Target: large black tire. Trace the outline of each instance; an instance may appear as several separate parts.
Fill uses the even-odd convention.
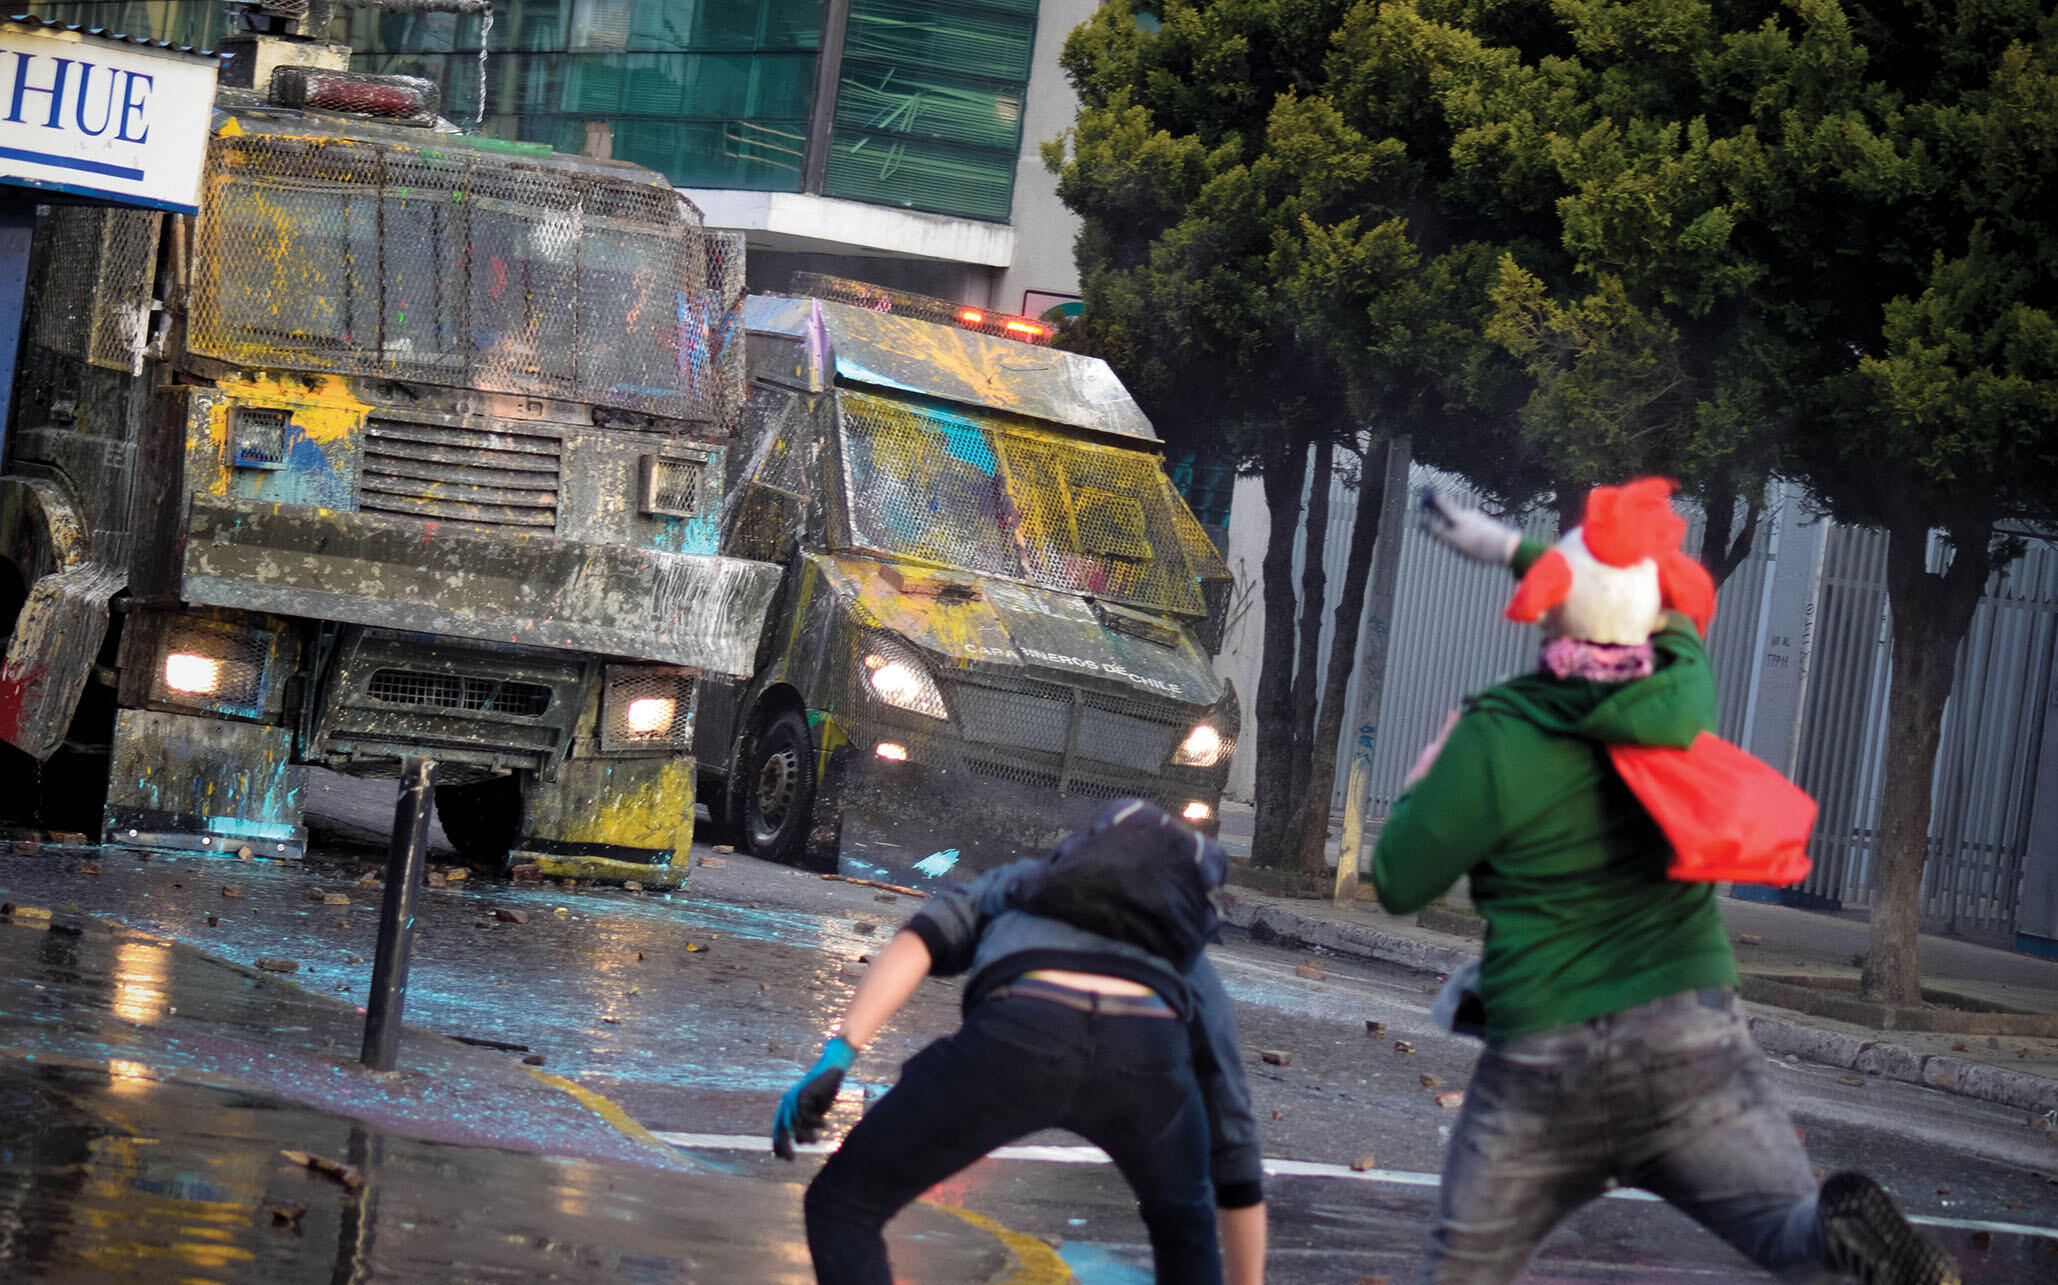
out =
[[[484,876],[499,877],[507,875],[511,866],[510,849],[518,834],[522,802],[522,780],[516,773],[465,784],[436,786],[435,807],[446,836],[468,867]]]
[[[734,792],[730,790],[728,779],[707,774],[703,769],[696,779],[696,801],[707,809],[708,821],[697,826],[693,836],[696,843],[728,844],[747,850],[748,846],[742,839],[741,822]]]
[[[59,749],[41,766],[38,811],[42,826],[50,831],[84,834],[88,842],[97,845],[101,839],[111,757],[108,751],[94,748],[76,749],[68,746]]]
[[[33,756],[6,742],[0,742],[0,822],[32,829],[36,826],[40,765]],[[11,560],[0,556],[0,660],[3,660],[25,599],[23,583]]]
[[[34,830],[38,823],[37,811],[40,765],[32,756],[10,744],[0,741],[0,824]]]
[[[789,865],[803,865],[817,784],[812,739],[804,716],[789,710],[771,719],[751,739],[744,772],[730,783],[732,793],[740,794],[743,838],[753,854]]]

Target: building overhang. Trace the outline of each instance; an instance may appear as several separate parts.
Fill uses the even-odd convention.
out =
[[[1007,268],[1013,260],[1015,233],[1010,225],[799,193],[683,188],[679,191],[701,210],[707,227],[744,232],[749,248],[775,251],[926,259]]]

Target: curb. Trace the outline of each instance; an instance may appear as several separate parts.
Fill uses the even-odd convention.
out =
[[[1747,1017],[1752,1035],[1767,1053],[1789,1055],[1882,1079],[1918,1085],[2039,1114],[2058,1111],[2058,1080],[1941,1054],[1924,1054],[1888,1041],[1834,1031],[1778,1017],[1760,1015]],[[1275,904],[1256,904],[1240,898],[1226,908],[1223,922],[1248,931],[1255,940],[1300,948],[1316,946],[1345,955],[1381,961],[1424,972],[1449,973],[1478,957],[1476,950],[1420,940],[1360,924],[1327,920]]]

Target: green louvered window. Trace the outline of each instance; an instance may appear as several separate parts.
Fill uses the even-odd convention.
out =
[[[31,9],[36,17],[203,49],[217,49],[226,33],[226,6],[213,0],[51,0],[31,5],[18,5],[7,11],[12,14]]]
[[[804,178],[826,0],[495,0],[490,29],[477,16],[350,10],[336,32],[356,49],[359,70],[425,75],[443,86],[446,115],[468,127],[479,111],[482,31],[492,53],[484,65],[485,135],[585,149],[590,124],[612,129],[612,155],[660,170],[680,186],[799,191]],[[1039,0],[850,0],[822,191],[829,196],[997,221],[1009,218]],[[213,0],[52,0],[37,11],[60,19],[207,47],[221,42],[223,6]]]
[[[1021,139],[1023,105],[1035,35],[1037,0],[851,0],[824,191],[831,196],[993,220],[1008,219]]]
[[[799,191],[818,62],[823,0],[495,0],[486,71],[485,134],[583,151],[590,122],[612,128],[612,156],[660,170],[679,186]],[[444,85],[446,114],[468,125],[478,108],[480,21],[437,14],[356,12],[349,31],[361,69],[427,75]]]

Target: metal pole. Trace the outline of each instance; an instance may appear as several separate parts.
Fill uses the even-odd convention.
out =
[[[816,85],[803,162],[802,192],[820,195],[825,186],[851,0],[828,0],[823,7]]]
[[[415,927],[417,894],[423,878],[436,761],[411,755],[403,760],[369,1000],[361,1061],[373,1070],[391,1071],[396,1062]]]
[[[1412,438],[1403,434],[1390,438],[1385,475],[1376,499],[1367,486],[1361,486],[1358,503],[1378,502],[1383,506],[1373,560],[1360,664],[1358,714],[1346,787],[1345,807],[1333,898],[1341,906],[1356,898],[1365,814],[1371,787],[1371,773],[1386,674],[1390,623],[1394,606],[1401,543],[1405,535]]]

